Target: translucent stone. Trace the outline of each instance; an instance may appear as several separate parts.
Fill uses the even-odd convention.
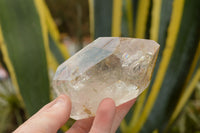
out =
[[[143,92],[145,88],[147,88],[150,82],[152,74],[157,57],[159,49],[159,45],[154,41],[150,40],[129,38],[111,37],[102,37],[97,39],[81,50],[58,67],[55,75],[53,81],[53,87],[57,95],[64,94],[68,95],[71,99],[72,103],[71,119],[72,118],[76,120],[87,118],[95,115],[98,106],[101,101],[105,98],[112,98],[115,102],[116,106],[120,105],[126,102],[135,98]]]

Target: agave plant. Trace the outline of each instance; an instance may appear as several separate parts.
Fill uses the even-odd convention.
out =
[[[151,39],[157,41],[161,46],[160,52],[150,86],[138,99],[136,103],[122,123],[119,132],[129,133],[146,132],[167,132],[181,111],[194,90],[197,83],[200,77],[200,43],[199,39],[200,35],[200,22],[199,24],[200,1],[190,0],[89,0],[90,14],[90,27],[91,34],[94,39],[100,36],[122,36]],[[59,33],[43,0],[14,0],[16,1],[0,0],[0,48],[3,58],[1,62],[7,68],[13,84],[11,94],[8,87],[1,87],[0,96],[1,105],[4,110],[0,110],[0,112],[9,113],[13,111],[11,107],[7,112],[5,108],[11,105],[16,107],[20,110],[24,110],[23,114],[28,117],[32,115],[50,100],[50,85],[49,70],[55,70],[58,64],[59,64],[69,57],[65,47],[59,43]],[[25,119],[19,115],[15,115],[15,118],[18,119],[19,124]],[[1,121],[7,120],[6,117],[0,116]],[[8,100],[10,96],[12,100]]]

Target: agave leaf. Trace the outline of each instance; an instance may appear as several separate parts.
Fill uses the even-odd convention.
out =
[[[35,4],[35,1],[31,0],[28,1],[24,0],[14,0],[16,1],[0,0],[0,13],[1,35],[1,43],[3,56],[13,81],[15,84],[15,88],[18,88],[17,91],[22,97],[28,112],[31,115],[38,111],[41,107],[49,101],[49,83],[46,58],[43,32],[39,14]]]

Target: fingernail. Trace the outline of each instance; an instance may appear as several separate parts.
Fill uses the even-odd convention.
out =
[[[51,107],[54,108],[55,108],[63,106],[65,102],[63,98],[57,98],[53,106]]]

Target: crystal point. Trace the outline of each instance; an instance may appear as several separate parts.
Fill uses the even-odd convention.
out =
[[[97,39],[81,50],[58,67],[55,75],[53,81],[53,87],[57,95],[64,94],[68,95],[72,101],[72,105],[71,118],[78,120],[90,117],[95,115],[98,106],[101,101],[105,98],[112,98],[117,106],[135,98],[145,90],[149,85],[157,57],[159,49],[159,45],[154,41],[150,40],[129,38],[111,37],[102,37]]]

